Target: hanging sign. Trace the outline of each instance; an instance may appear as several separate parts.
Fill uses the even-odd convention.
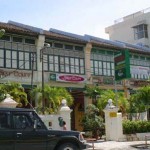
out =
[[[116,54],[115,55],[114,59],[115,67],[115,80],[117,81],[129,78],[131,78],[130,69],[129,55],[129,51],[127,50],[123,50],[121,51]]]

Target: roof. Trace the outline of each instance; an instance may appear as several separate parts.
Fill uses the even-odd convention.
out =
[[[4,28],[7,34],[7,32],[15,33],[18,33],[32,35],[37,35],[37,33],[32,31],[28,29],[17,26],[10,23],[6,23],[0,22],[0,28]]]
[[[4,28],[6,31],[7,34],[7,30],[11,32],[22,33],[32,35],[39,35],[41,34],[46,36],[46,38],[50,38],[51,39],[67,41],[72,42],[77,42],[83,44],[85,44],[89,42],[93,45],[99,46],[107,48],[118,49],[128,49],[135,52],[140,53],[150,53],[150,48],[143,47],[138,45],[135,45],[119,41],[115,41],[103,39],[98,37],[93,37],[95,36],[84,34],[86,35],[80,35],[67,32],[51,28],[50,30],[44,30],[41,28],[39,28],[27,25],[12,21],[8,21],[8,23],[4,23],[0,22],[0,28]]]
[[[48,30],[50,31],[44,30],[44,36],[45,34],[46,38],[50,38],[55,39],[68,41],[73,42],[77,42],[82,44],[86,44],[88,42],[82,38],[77,37],[75,36],[71,36],[67,34],[64,34],[62,30],[62,33],[58,31],[60,31],[61,30],[52,29]]]

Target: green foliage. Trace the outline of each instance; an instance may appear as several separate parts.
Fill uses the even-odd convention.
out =
[[[14,100],[19,103],[19,106],[23,106],[27,105],[28,101],[27,99],[27,95],[24,91],[24,89],[20,83],[12,82],[8,82],[6,83],[0,84],[0,101],[4,100],[5,99],[7,94],[9,94],[12,98]]]
[[[103,90],[101,93],[101,94],[97,101],[97,106],[99,109],[102,115],[103,110],[107,104],[108,103],[108,99],[110,99],[110,97],[113,101],[113,103],[114,105],[119,107],[119,111],[121,111],[123,115],[125,115],[129,107],[129,103],[127,99],[125,97],[123,92],[118,92],[116,93],[112,90]],[[117,97],[117,101],[116,99]]]
[[[69,105],[70,107],[73,103],[73,98],[70,93],[65,89],[67,88],[57,87],[50,87],[49,85],[45,85],[44,88],[44,100],[43,100],[45,104],[45,106],[43,109],[42,102],[42,89],[43,88],[39,87],[34,88],[31,92],[30,90],[30,95],[32,99],[32,100],[36,101],[37,99],[38,103],[38,107],[36,108],[39,114],[40,113],[45,113],[49,114],[57,112],[61,103],[62,99],[66,99],[68,107]]]
[[[4,29],[0,29],[0,38],[5,34],[5,30]]]
[[[150,109],[150,86],[145,86],[140,88],[136,91],[136,93],[132,95],[131,96],[129,101],[130,103],[130,107],[129,112],[132,113],[136,113],[145,112],[149,107]]]
[[[150,122],[148,121],[134,121],[127,120],[123,121],[123,132],[124,134],[128,134],[141,133],[150,132]]]
[[[104,129],[103,118],[99,116],[99,111],[97,107],[95,105],[91,104],[87,106],[86,111],[84,115],[82,120],[82,124],[84,129],[84,131],[93,131],[94,133],[98,130],[101,130],[103,127]]]
[[[114,104],[115,94],[112,90],[105,90],[103,91],[102,91],[101,95],[98,99],[97,102],[97,106],[102,113],[103,110],[106,106],[108,102],[108,98],[109,100],[111,98],[113,101]]]
[[[102,91],[98,86],[92,87],[85,86],[85,92],[84,90],[85,96],[87,96],[92,99],[93,103],[96,103],[97,97],[100,96]]]

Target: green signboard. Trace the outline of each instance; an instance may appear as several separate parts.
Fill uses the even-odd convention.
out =
[[[56,74],[50,74],[49,79],[49,80],[56,81]]]
[[[129,78],[131,78],[130,69],[129,53],[129,51],[127,50],[123,50],[115,54],[114,60],[115,66],[115,80],[117,81]]]

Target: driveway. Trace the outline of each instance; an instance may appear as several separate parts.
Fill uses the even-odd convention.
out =
[[[88,144],[88,149],[86,150],[93,150],[93,143],[94,145],[94,150],[150,150],[150,141],[148,142],[148,146],[146,149],[145,145],[145,141],[132,141],[128,142],[130,141],[122,142],[111,141],[97,140],[99,141],[90,142],[86,143]]]

